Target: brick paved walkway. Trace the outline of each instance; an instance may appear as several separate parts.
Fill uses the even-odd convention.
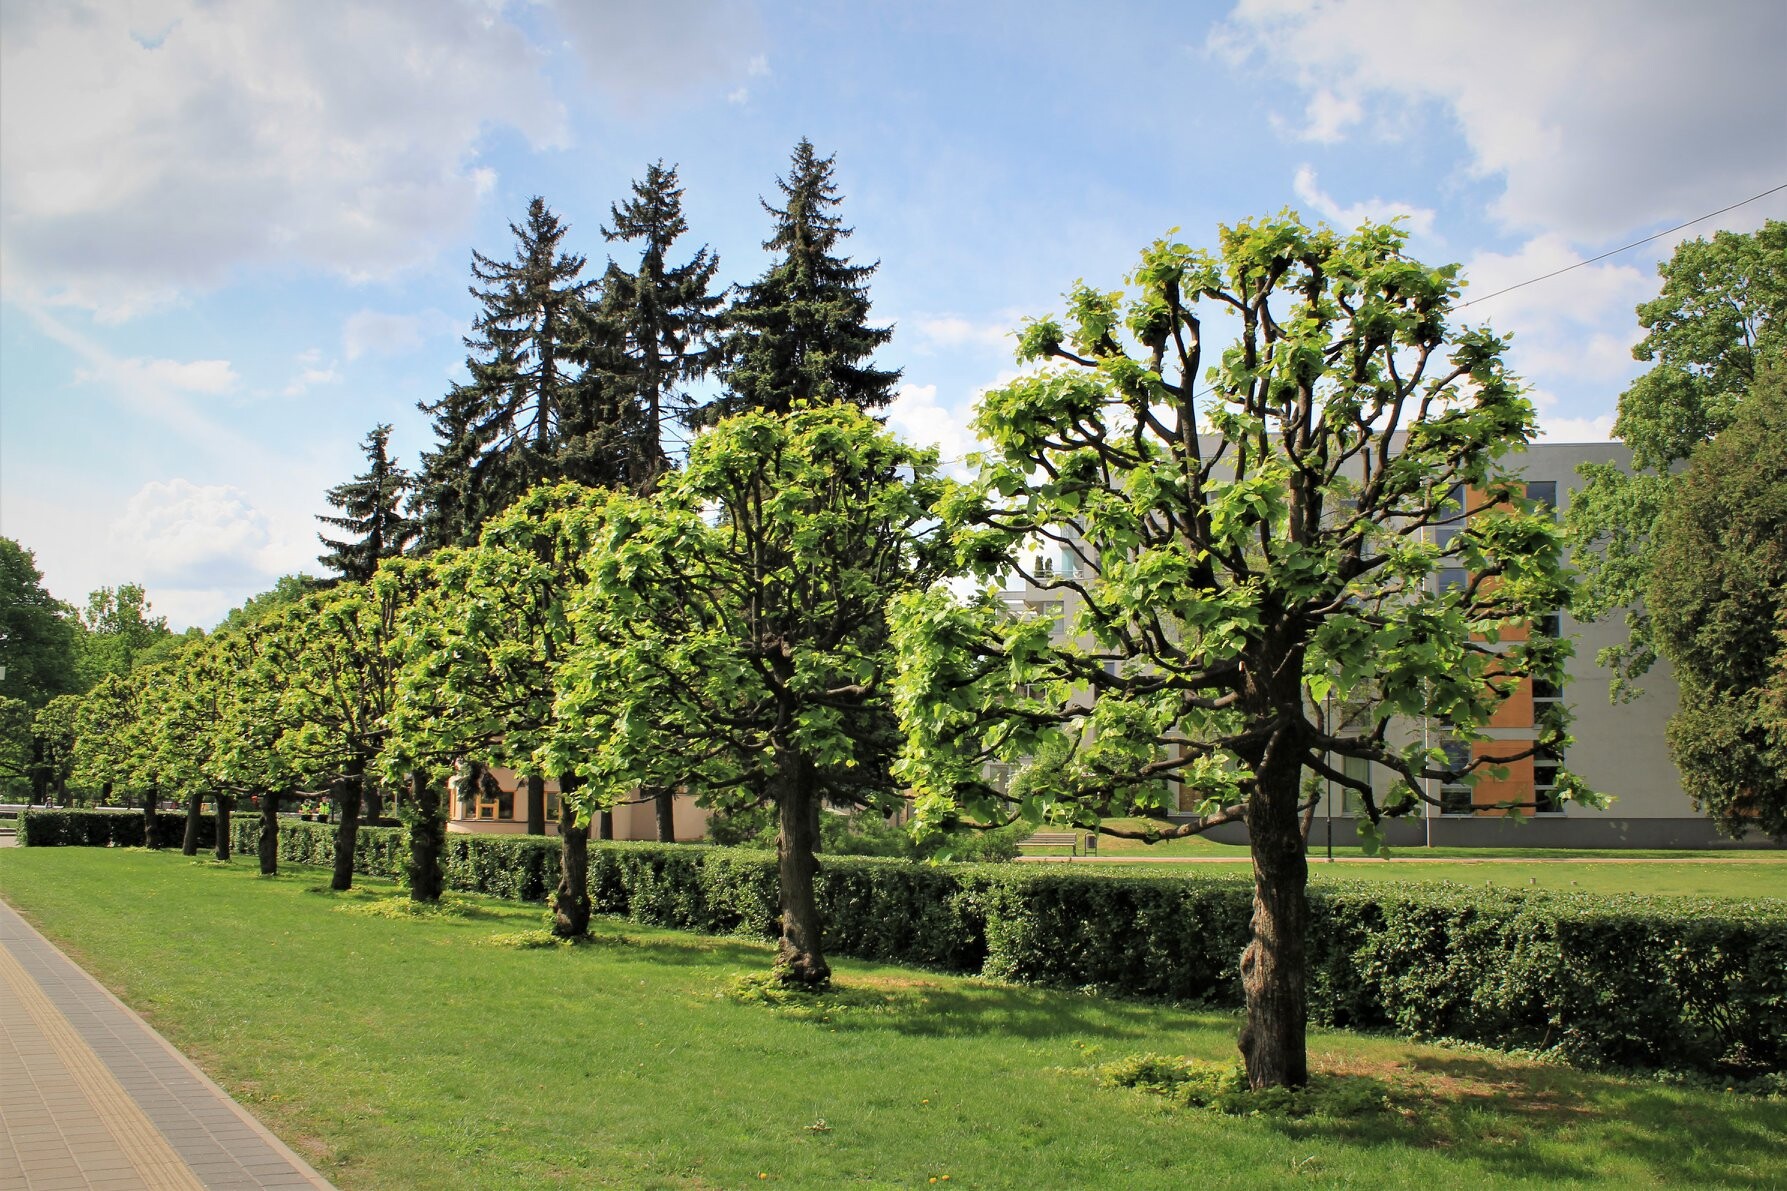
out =
[[[4,903],[0,901],[0,1188],[46,1191],[87,1188],[115,1191],[209,1188],[330,1188],[326,1182],[138,1017],[56,949]]]

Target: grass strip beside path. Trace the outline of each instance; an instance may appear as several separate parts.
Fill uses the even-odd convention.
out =
[[[1354,1184],[1381,1187],[1599,1186],[1774,1187],[1787,1180],[1787,1115],[1779,1102],[1616,1078],[1379,1037],[1317,1032],[1311,1042],[1317,1068],[1387,1079],[1403,1090],[1394,1109],[1359,1118],[1228,1118],[1175,1108],[1156,1095],[1098,1087],[1092,1066],[1144,1052],[1229,1060],[1237,1021],[1231,1014],[1015,987],[841,959],[837,994],[817,1004],[774,1007],[733,996],[738,976],[767,969],[771,951],[761,944],[598,922],[597,944],[569,948],[492,945],[539,929],[541,907],[455,897],[456,913],[410,917],[390,886],[369,880],[349,895],[326,894],[320,869],[260,879],[249,864],[198,863],[167,853],[72,848],[10,851],[0,858],[0,892],[343,1188],[870,1186],[1183,1188]]]

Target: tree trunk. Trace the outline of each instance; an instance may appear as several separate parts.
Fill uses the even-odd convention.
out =
[[[526,833],[532,835],[542,835],[546,834],[545,813],[545,780],[542,776],[530,775],[524,779],[526,810]]]
[[[673,787],[649,787],[655,808],[658,843],[676,843],[676,836],[674,820],[674,808],[675,792]]]
[[[230,816],[233,800],[230,796],[219,793],[215,797],[214,836],[215,859],[226,862],[231,859]]]
[[[278,814],[282,796],[280,792],[267,792],[262,794],[261,815],[261,831],[257,850],[261,875],[275,876],[278,871],[278,843],[279,823]]]
[[[44,750],[42,738],[34,736],[32,741],[31,761],[29,769],[31,785],[30,805],[48,804],[49,769],[44,760]]]
[[[362,821],[370,825],[384,817],[384,798],[382,790],[376,783],[362,782]]]
[[[779,814],[778,863],[782,928],[775,969],[781,984],[819,993],[829,987],[831,973],[821,951],[821,926],[814,891],[814,880],[819,870],[812,805],[817,796],[811,777],[811,767],[794,746],[778,740],[776,750],[778,769],[769,786]]]
[[[598,839],[605,841],[611,841],[615,838],[614,831],[614,816],[611,809],[603,809],[598,816]]]
[[[363,758],[356,758],[349,763],[337,786],[338,794],[339,821],[337,826],[331,890],[346,892],[352,885],[355,851],[364,784],[365,762]]]
[[[158,788],[153,786],[144,794],[142,808],[144,823],[144,847],[157,850],[160,846],[158,836],[158,815],[159,803]]]
[[[184,855],[189,857],[196,856],[198,849],[198,827],[202,809],[202,793],[194,792],[189,795],[182,851]]]
[[[410,832],[410,854],[408,873],[411,900],[417,902],[438,902],[444,887],[442,856],[444,841],[444,822],[441,791],[430,782],[427,773],[417,769],[410,776],[413,811]]]
[[[1307,1018],[1306,957],[1308,868],[1298,814],[1302,748],[1281,730],[1253,765],[1257,784],[1248,801],[1247,815],[1254,874],[1254,905],[1251,940],[1240,961],[1246,1013],[1239,1041],[1250,1088],[1301,1087],[1308,1082],[1306,1040]]]
[[[576,787],[576,776],[567,774],[559,777],[560,795],[559,833],[561,844],[561,878],[553,899],[553,935],[564,938],[580,938],[587,934],[591,915],[591,904],[588,889],[588,826],[579,826],[572,792]]]

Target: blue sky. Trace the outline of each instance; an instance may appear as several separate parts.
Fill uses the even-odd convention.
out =
[[[893,425],[958,457],[971,446],[962,425],[977,393],[1012,372],[1008,332],[1024,315],[1045,314],[1077,277],[1114,289],[1142,246],[1175,226],[1192,243],[1211,243],[1216,224],[1288,207],[1337,224],[1404,213],[1423,260],[1463,262],[1476,295],[1576,262],[1787,182],[1786,7],[1775,0],[1333,4],[753,3],[392,2],[6,3],[0,9],[0,531],[34,550],[51,592],[78,604],[94,586],[140,580],[175,625],[207,624],[285,571],[314,570],[324,489],[360,471],[359,440],[382,420],[407,465],[430,441],[416,402],[436,399],[462,366],[470,251],[509,256],[508,225],[538,193],[573,227],[567,244],[601,266],[609,205],[658,157],[680,167],[693,246],[709,243],[730,283],[760,274],[769,222],[759,206],[801,135],[835,156],[853,257],[882,263],[872,287],[876,317],[897,327],[881,362],[905,370]],[[1631,307],[1652,295],[1674,236],[1472,308],[1515,339],[1513,355],[1552,438],[1605,438],[1638,332]],[[1786,191],[1694,227],[1689,236],[1787,216]]]

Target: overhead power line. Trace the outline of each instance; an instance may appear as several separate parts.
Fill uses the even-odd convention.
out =
[[[1786,183],[1718,210],[1701,216],[1593,257],[1478,297],[1453,307],[1458,310],[1598,262],[1739,208],[1787,189]]]

